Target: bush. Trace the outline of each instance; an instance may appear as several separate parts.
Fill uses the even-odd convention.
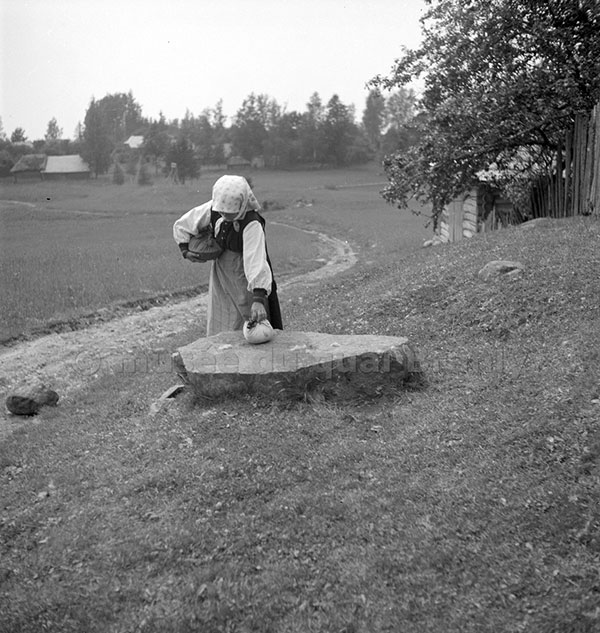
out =
[[[119,162],[115,162],[114,166],[113,175],[113,183],[119,185],[123,185],[125,181],[125,176],[124,171]]]
[[[137,183],[140,185],[152,185],[152,180],[148,171],[147,163],[143,162],[140,165],[137,178]]]
[[[14,162],[11,157],[8,151],[4,150],[0,150],[0,177],[2,177],[10,175],[10,169],[14,166]]]

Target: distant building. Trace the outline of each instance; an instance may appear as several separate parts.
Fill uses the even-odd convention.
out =
[[[21,157],[10,171],[15,181],[62,179],[84,179],[90,177],[90,169],[86,162],[78,155],[54,156],[47,156],[44,154],[28,154]]]
[[[88,164],[78,155],[67,155],[65,156],[51,156],[47,157],[46,165],[42,170],[41,175],[44,180],[51,179],[85,179],[90,177],[90,169]]]
[[[131,135],[123,144],[132,149],[140,149],[144,142],[144,137],[139,135]]]
[[[241,156],[237,155],[235,156],[230,156],[227,160],[227,168],[232,168],[251,167],[251,162]]]
[[[28,180],[41,180],[42,178],[41,171],[46,166],[47,156],[44,154],[24,154],[11,169],[10,172],[13,176],[14,182]]]

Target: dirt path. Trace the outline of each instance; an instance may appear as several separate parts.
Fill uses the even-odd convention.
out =
[[[41,382],[57,391],[62,399],[70,397],[91,381],[109,371],[135,371],[136,363],[150,363],[170,371],[170,350],[165,344],[170,337],[194,327],[206,313],[207,295],[203,294],[190,300],[153,308],[81,330],[48,335],[0,350],[0,390],[3,402],[10,391],[20,385]],[[311,234],[318,239],[329,259],[321,268],[306,274],[283,279],[279,284],[280,292],[297,285],[310,285],[352,267],[356,261],[356,256],[348,243],[317,232],[277,223],[288,228]],[[15,425],[16,417],[7,412],[2,402],[0,413],[0,438]]]

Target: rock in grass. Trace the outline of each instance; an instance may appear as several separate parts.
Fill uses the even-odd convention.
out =
[[[28,416],[37,414],[42,406],[56,406],[59,399],[58,393],[41,385],[25,388],[18,390],[11,394],[6,399],[6,406],[9,411],[16,415]]]
[[[274,397],[297,394],[298,398],[315,389],[335,395],[350,394],[357,390],[363,393],[377,394],[386,386],[398,387],[420,372],[415,354],[405,337],[369,335],[335,335],[287,330],[278,332],[273,340],[262,345],[252,345],[246,342],[241,332],[225,332],[201,339],[180,349],[173,356],[174,366],[177,372],[191,387],[197,396],[212,397],[241,390],[266,394]]]
[[[155,416],[171,402],[185,389],[185,385],[179,384],[171,387],[162,394],[158,400],[152,403],[149,414],[151,418]]]
[[[552,218],[546,217],[542,217],[540,218],[536,218],[525,222],[519,225],[519,228],[524,229],[549,228],[555,224]]]
[[[524,270],[524,266],[519,262],[501,260],[496,261],[492,261],[488,263],[478,272],[478,276],[485,281],[489,281],[502,275],[510,275],[511,277],[520,276]]]

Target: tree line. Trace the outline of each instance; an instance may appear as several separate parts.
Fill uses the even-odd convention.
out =
[[[177,163],[178,177],[183,180],[197,176],[202,166],[224,164],[229,153],[251,162],[258,159],[267,167],[278,169],[312,166],[341,166],[363,163],[408,146],[415,141],[415,131],[410,126],[417,98],[412,89],[403,87],[384,96],[374,87],[367,96],[361,120],[357,122],[354,105],[345,105],[335,93],[325,104],[317,92],[311,94],[304,111],[288,111],[269,95],[252,93],[246,97],[229,123],[223,112],[222,101],[196,115],[188,109],[182,119],[167,120],[162,113],[155,119],[144,117],[141,107],[131,92],[108,94],[100,99],[92,98],[73,140],[61,140],[62,132],[55,118],[49,121],[45,138],[32,143],[36,152],[52,154],[79,153],[89,164],[95,175],[105,174],[126,159],[127,150],[123,143],[131,136],[143,136],[142,153],[146,161],[168,170],[171,163]],[[22,128],[16,128],[8,139],[2,132],[0,123],[0,162],[6,166],[27,150],[27,136]]]

